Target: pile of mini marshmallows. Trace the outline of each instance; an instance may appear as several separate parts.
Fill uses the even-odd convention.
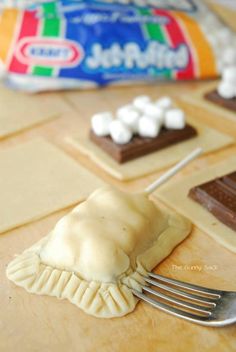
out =
[[[93,132],[99,137],[110,136],[115,143],[120,144],[125,144],[129,143],[134,135],[138,135],[144,138],[156,138],[159,134],[163,126],[168,129],[175,129],[177,130],[185,128],[185,113],[180,109],[175,107],[170,97],[165,96],[156,101],[152,101],[149,96],[137,96],[131,104],[120,107],[116,112],[115,116],[110,112],[102,112],[94,115],[91,120],[91,125]]]
[[[221,81],[218,87],[218,93],[222,98],[227,99],[231,99],[236,97],[236,36],[234,32],[224,25],[216,15],[209,13],[201,19],[201,26],[207,38],[212,46],[215,53],[219,72],[221,73]]]
[[[222,78],[219,84],[217,89],[218,93],[222,98],[227,99],[232,99],[236,97],[236,65],[233,66],[225,67],[222,73]]]
[[[236,37],[235,33],[222,22],[218,17],[211,13],[206,14],[208,15],[202,17],[200,21],[200,25],[206,37],[212,46],[213,49],[216,56],[216,59],[219,73],[222,73],[225,68],[232,65],[236,65]]]

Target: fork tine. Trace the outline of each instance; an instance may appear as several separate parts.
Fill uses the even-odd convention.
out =
[[[169,286],[158,282],[153,280],[146,277],[144,277],[144,280],[148,283],[154,286],[162,289],[168,292],[170,292],[179,296],[184,297],[193,301],[214,306],[216,305],[215,300],[215,299],[210,298],[196,295],[196,294],[189,293],[178,289],[173,288]]]
[[[167,283],[177,286],[181,288],[188,289],[195,292],[203,294],[207,294],[216,298],[220,298],[222,293],[222,291],[214,289],[211,289],[204,287],[184,282],[174,279],[167,278],[163,276],[149,272],[148,275],[153,278],[164,282]]]
[[[155,307],[163,311],[171,314],[176,316],[184,318],[188,320],[200,323],[201,322],[203,323],[213,319],[209,316],[201,316],[191,313],[182,310],[168,305],[168,304],[163,303],[153,299],[142,293],[134,289],[132,291],[134,295]]]
[[[211,313],[209,310],[210,309],[209,307],[205,307],[190,303],[176,298],[170,297],[172,296],[165,295],[159,292],[154,290],[147,286],[142,286],[143,291],[149,292],[150,293],[167,301],[178,305],[195,311],[201,313],[208,315],[208,316],[212,314]]]

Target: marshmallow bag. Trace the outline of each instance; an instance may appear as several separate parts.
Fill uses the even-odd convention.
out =
[[[64,0],[35,2],[28,0],[9,1],[0,0],[0,75],[7,85],[13,88],[32,92],[54,89],[85,88],[115,84],[162,80],[182,80],[212,78],[219,74],[220,58],[224,44],[235,40],[229,29],[199,0],[166,1],[156,0],[131,2],[122,0],[122,2],[85,0],[77,1]],[[214,33],[221,33],[218,39],[214,37]]]

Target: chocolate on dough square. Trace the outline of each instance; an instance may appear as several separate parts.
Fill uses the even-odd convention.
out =
[[[236,97],[229,99],[225,99],[219,95],[216,89],[209,92],[205,93],[204,98],[209,101],[216,105],[229,110],[235,113],[236,113]],[[236,116],[235,117],[236,119]]]
[[[223,202],[227,201],[229,204],[225,204],[224,209],[226,211],[232,213],[235,208],[235,179],[226,175],[234,174],[236,169],[236,157],[234,156],[195,172],[175,182],[171,182],[158,189],[158,192],[154,192],[154,196],[160,199],[166,204],[191,220],[195,225],[223,246],[236,254],[236,233],[231,220],[231,228],[227,220],[227,225],[222,222],[222,213],[219,217],[214,216],[218,214],[218,210],[214,215],[209,209],[209,207],[212,211],[212,203],[219,205],[219,201]],[[199,188],[199,186],[209,193],[211,193],[211,205],[205,206],[203,205],[189,197],[189,192],[191,192],[193,197],[193,189]],[[212,183],[215,179],[220,181],[220,187],[222,187],[222,180],[224,180],[224,190],[218,188],[217,192],[215,191],[214,186],[212,191]]]
[[[189,94],[185,94],[180,97],[180,99],[185,105],[187,104],[189,111],[197,111],[199,114],[210,113],[214,118],[227,119],[234,122],[236,121],[236,98],[226,100],[219,96],[217,92],[217,82],[207,82],[201,87],[195,90]]]
[[[231,173],[196,186],[190,189],[189,193],[189,197],[201,205],[217,218],[220,221],[233,230],[236,231],[236,171]]]
[[[207,153],[215,151],[234,143],[234,139],[230,136],[220,132],[203,124],[197,122],[193,118],[188,118],[187,123],[196,131],[196,135],[191,138],[170,146],[166,148],[152,152],[121,164],[120,164],[97,145],[89,139],[89,129],[78,131],[75,136],[67,136],[66,141],[77,150],[88,157],[99,167],[115,178],[123,181],[132,180],[169,167],[180,161],[182,159],[192,150],[200,146],[203,148],[203,153]]]

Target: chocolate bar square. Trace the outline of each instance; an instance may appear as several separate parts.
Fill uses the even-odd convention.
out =
[[[191,189],[189,193],[189,197],[200,204],[211,213],[219,220],[226,225],[235,231],[236,231],[236,170],[235,172],[205,183],[195,187]]]
[[[236,112],[236,97],[231,99],[225,99],[220,96],[217,91],[218,90],[214,90],[214,91],[209,92],[204,95],[205,99],[206,99],[222,107],[232,111],[235,112]]]
[[[145,155],[159,150],[170,146],[171,145],[176,144],[194,137],[197,135],[197,130],[193,127],[187,124],[184,129],[178,130],[171,130],[163,128],[160,133],[156,138],[144,138],[137,135],[134,135],[132,139],[128,144],[120,145],[114,142],[113,141],[110,136],[102,137],[97,136],[91,129],[90,134],[90,139],[120,164]]]

